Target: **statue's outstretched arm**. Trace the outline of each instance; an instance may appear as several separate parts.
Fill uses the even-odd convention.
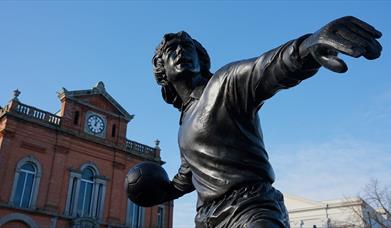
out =
[[[227,102],[232,106],[232,110],[245,114],[254,115],[256,111],[260,108],[264,101],[268,99],[282,89],[286,89],[294,86],[298,84],[303,80],[312,76],[318,71],[320,65],[309,55],[304,59],[300,58],[299,51],[299,47],[302,41],[311,35],[306,35],[295,40],[290,41],[279,47],[271,50],[263,54],[257,58],[248,59],[232,63],[225,66],[216,72],[214,77],[221,78],[227,85],[227,94],[231,94],[227,98]]]
[[[382,48],[381,44],[377,41],[382,35],[380,31],[376,30],[374,27],[363,21],[351,16],[346,16],[333,21],[329,23],[303,41],[299,48],[300,56],[307,56],[310,54],[319,64],[332,71],[340,73],[346,72],[348,68],[344,61],[336,56],[341,53],[357,58],[363,56],[367,59],[371,60],[379,57],[381,53]]]
[[[322,66],[335,72],[343,73],[348,69],[343,60],[340,59],[336,56],[340,53],[355,57],[363,56],[368,59],[375,59],[379,57],[382,49],[381,45],[376,39],[381,38],[381,33],[370,25],[354,17],[348,16],[333,21],[328,24],[315,33],[305,35],[299,38],[267,52],[256,58],[241,61],[229,64],[221,69],[215,74],[228,76],[226,79],[230,85],[231,94],[235,94],[232,98],[231,102],[233,106],[253,115],[261,106],[265,100],[270,98],[280,90],[289,88],[314,75],[318,70]]]

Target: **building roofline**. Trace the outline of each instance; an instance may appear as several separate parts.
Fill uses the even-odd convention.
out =
[[[101,95],[107,99],[124,117],[127,121],[133,120],[134,116],[134,115],[130,114],[106,91],[103,81],[99,81],[92,89],[86,90],[79,90],[69,91],[63,87],[60,91],[57,92],[58,97],[61,101],[64,98],[72,98],[78,100],[78,97],[92,95]]]
[[[91,143],[96,143],[103,146],[107,147],[114,148],[127,154],[128,155],[133,156],[155,162],[159,163],[161,165],[165,164],[165,161],[163,161],[159,158],[157,157],[153,157],[147,154],[138,153],[132,152],[130,151],[138,151],[136,150],[127,150],[127,147],[124,148],[119,146],[112,145],[108,145],[100,140],[95,138],[73,133],[72,131],[66,130],[61,128],[60,124],[55,124],[40,120],[41,119],[35,119],[31,118],[28,116],[21,114],[16,111],[12,110],[6,110],[5,112],[0,115],[0,118],[7,117],[7,116],[19,119],[33,124],[37,124],[46,128],[69,135],[80,138],[81,139]],[[143,146],[150,147],[148,146],[140,143],[134,142]],[[125,140],[128,141],[130,140]]]

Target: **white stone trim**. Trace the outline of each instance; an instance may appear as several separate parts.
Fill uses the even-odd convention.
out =
[[[68,183],[68,187],[65,211],[64,212],[65,215],[75,216],[76,215],[75,211],[77,203],[72,203],[74,204],[72,205],[71,204],[71,200],[73,185],[74,180],[76,180],[75,192],[74,197],[74,201],[72,202],[77,202],[76,201],[78,198],[78,196],[80,185],[81,174],[78,172],[70,171],[70,175]],[[70,207],[72,206],[72,207],[72,211]]]
[[[166,228],[166,222],[167,224],[166,215],[166,209],[164,208],[167,208],[163,205],[159,205],[158,208],[159,209],[157,210],[162,209],[161,220],[162,218],[161,223],[162,221],[161,228]],[[160,228],[159,225],[158,228]],[[159,219],[158,222],[159,224]]]
[[[42,175],[42,167],[38,160],[33,156],[29,155],[18,162],[15,169],[15,173],[14,180],[10,197],[9,202],[9,204],[15,206],[13,200],[17,186],[17,183],[20,175],[21,169],[21,167],[25,164],[29,162],[33,164],[36,169],[36,172],[34,176],[32,191],[29,208],[35,209],[36,207],[37,196],[38,196],[40,180]]]
[[[4,216],[0,218],[0,227],[5,224],[11,221],[22,221],[27,224],[30,228],[39,228],[37,224],[33,219],[26,215],[19,213],[13,213]]]
[[[100,221],[103,217],[105,196],[107,179],[99,174],[99,170],[96,165],[91,162],[87,162],[80,166],[80,170],[70,170],[70,177],[68,183],[68,189],[66,205],[65,209],[64,214],[69,216],[76,217],[77,213],[77,203],[79,199],[80,185],[81,185],[82,173],[84,169],[89,168],[94,172],[93,185],[92,195],[91,202],[91,210],[87,217],[96,218]],[[97,212],[98,216],[96,216],[96,209],[98,205],[97,201],[99,197],[98,195],[99,191],[99,185],[102,185],[101,198],[101,202],[99,202],[99,211]],[[73,201],[73,205],[71,205],[72,188],[75,188],[75,192]],[[75,182],[76,186],[72,186]]]
[[[94,172],[94,176],[99,176],[100,174],[99,170],[95,164],[91,162],[86,162],[88,163],[85,163],[80,166],[80,171],[78,172],[82,173],[84,169],[88,168],[88,167],[92,168]]]
[[[99,218],[97,219],[103,219],[104,205],[105,200],[106,186],[106,184],[107,186],[106,181],[103,182],[102,191],[102,195],[100,205]]]

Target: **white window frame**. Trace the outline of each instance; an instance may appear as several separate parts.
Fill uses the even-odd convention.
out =
[[[165,228],[166,226],[165,221],[166,223],[165,216],[166,212],[165,211],[165,207],[163,205],[159,205],[158,207],[157,218],[157,228]],[[158,212],[161,210],[161,213]]]
[[[96,166],[92,163],[86,163],[81,166],[79,170],[71,169],[69,178],[68,183],[68,187],[66,204],[64,213],[66,216],[77,217],[77,207],[80,190],[80,186],[82,181],[88,181],[86,180],[82,180],[82,173],[84,169],[89,168],[94,171],[94,177],[92,183],[93,185],[92,190],[91,203],[91,207],[90,211],[88,215],[82,215],[85,217],[94,218],[98,220],[103,220],[104,205],[106,189],[107,182],[107,178],[99,175],[99,171]],[[101,192],[99,196],[99,188]],[[99,198],[101,202],[97,202]]]
[[[16,166],[14,180],[10,197],[9,202],[9,204],[16,207],[20,207],[19,205],[15,205],[14,200],[15,195],[17,188],[17,184],[21,174],[23,172],[29,173],[31,171],[23,170],[22,171],[22,166],[26,164],[27,163],[31,163],[34,167],[36,169],[34,174],[31,193],[30,200],[29,204],[27,208],[31,208],[34,209],[36,208],[37,196],[38,196],[40,180],[42,175],[42,168],[38,160],[31,155],[22,159],[18,162]]]
[[[94,214],[92,214],[93,209],[92,207],[92,203],[94,199],[94,187],[93,189],[94,184],[94,180],[89,180],[81,178],[80,181],[81,186],[84,181],[84,187],[85,185],[83,196],[82,198],[83,202],[82,201],[81,215],[77,215],[80,217],[90,217]],[[86,215],[84,214],[86,203],[85,201],[87,196],[87,191],[89,184],[91,187],[91,198],[89,203],[90,211]],[[92,172],[94,177],[95,175],[95,171],[88,167],[82,170],[83,173],[86,169],[90,169]],[[78,201],[76,202],[77,206],[78,207],[79,202],[80,198],[80,191],[78,197]],[[78,208],[77,209],[77,213],[79,209],[80,208]]]
[[[130,200],[128,198],[127,203],[126,223],[127,226],[134,228],[143,228],[145,223],[145,210],[143,207],[139,206]]]

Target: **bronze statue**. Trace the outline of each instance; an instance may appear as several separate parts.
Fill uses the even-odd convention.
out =
[[[382,34],[370,25],[356,18],[349,16],[331,22],[313,34],[308,34],[265,53],[258,57],[227,64],[213,74],[209,71],[210,61],[208,54],[201,44],[184,32],[165,34],[153,57],[153,67],[157,83],[162,86],[162,95],[165,101],[181,111],[180,124],[178,139],[181,156],[181,165],[177,174],[172,181],[167,180],[155,188],[160,190],[154,194],[155,203],[148,199],[147,195],[136,199],[133,192],[128,188],[129,197],[144,206],[150,206],[175,199],[194,190],[198,192],[197,214],[195,219],[196,227],[231,227],[289,227],[289,221],[282,194],[272,187],[275,177],[265,149],[257,113],[265,101],[282,89],[286,89],[297,85],[302,81],[314,75],[321,66],[339,73],[347,72],[347,65],[336,56],[340,53],[355,57],[363,56],[368,59],[379,58],[382,47],[377,40]]]

